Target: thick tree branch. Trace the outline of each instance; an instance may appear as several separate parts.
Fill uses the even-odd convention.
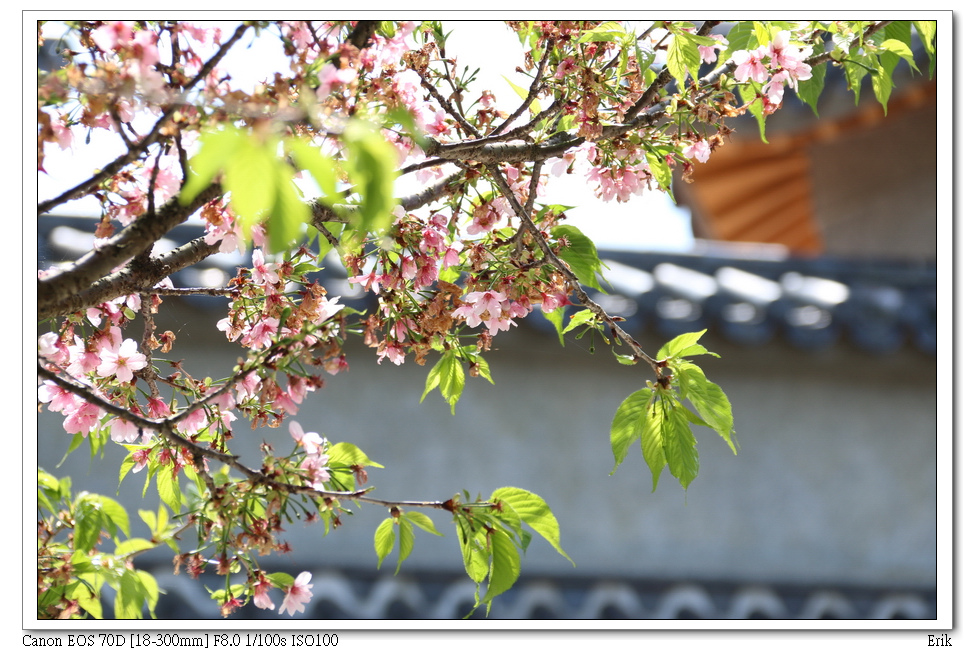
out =
[[[65,269],[56,271],[46,278],[38,280],[38,319],[42,320],[73,312],[67,305],[78,304],[80,295],[99,295],[106,285],[105,278],[117,268],[150,249],[155,242],[171,229],[182,222],[206,203],[222,195],[223,191],[219,184],[214,184],[201,192],[190,204],[184,206],[174,197],[151,218],[145,214],[114,236],[101,242],[96,249],[89,252]],[[117,292],[114,297],[125,294]]]

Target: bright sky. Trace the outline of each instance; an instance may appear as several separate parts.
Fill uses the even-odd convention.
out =
[[[584,231],[600,248],[626,250],[688,250],[693,244],[688,211],[675,206],[666,194],[648,190],[624,204],[599,200],[580,174],[550,178],[546,195],[539,198],[543,201],[578,207],[569,212],[569,221]],[[472,97],[478,96],[481,89],[492,90],[500,108],[512,111],[521,101],[502,76],[527,88],[527,78],[515,72],[515,68],[524,63],[522,47],[516,35],[499,21],[444,21],[444,31],[452,33],[447,42],[448,55],[456,58],[460,68],[482,69],[473,85]],[[76,145],[74,149],[63,153],[54,145],[46,149],[45,167],[49,174],[39,174],[38,185],[39,200],[52,197],[89,176],[92,170],[101,167],[122,152],[117,137],[104,131],[92,132],[91,146]],[[287,69],[279,46],[270,38],[265,48],[260,40],[248,48],[235,47],[223,67],[231,73],[237,85],[250,91],[256,83],[273,77],[273,71]],[[95,214],[100,211],[97,202],[91,198],[64,205],[57,212],[64,214]],[[58,37],[64,33],[52,29],[49,36]]]

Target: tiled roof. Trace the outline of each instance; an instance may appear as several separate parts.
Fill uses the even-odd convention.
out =
[[[936,597],[933,589],[898,589],[684,581],[672,582],[523,576],[510,591],[497,598],[492,606],[490,620],[520,619],[639,620],[694,619],[710,620],[775,619],[936,619]],[[463,618],[474,606],[474,586],[466,575],[424,573],[392,575],[361,571],[312,568],[314,594],[301,618],[317,620],[414,619],[439,620]],[[159,619],[214,618],[216,606],[205,586],[217,589],[224,585],[219,576],[204,576],[194,582],[172,574],[171,568],[161,567],[155,573],[160,587],[168,592],[156,608]],[[278,614],[247,606],[231,615],[230,619],[279,619]],[[475,617],[483,617],[483,609]]]
[[[747,346],[761,345],[779,337],[798,348],[813,351],[828,347],[843,339],[859,349],[874,353],[889,353],[910,346],[933,356],[936,350],[936,270],[933,263],[902,263],[886,261],[815,258],[764,259],[735,252],[742,249],[718,245],[704,254],[600,251],[606,265],[607,292],[593,295],[610,313],[625,317],[627,330],[637,334],[642,328],[654,328],[663,338],[706,328],[720,333],[731,342]],[[95,221],[68,217],[47,217],[39,222],[38,245],[38,269],[58,260],[73,259],[89,248]],[[223,286],[239,266],[250,266],[250,259],[244,256],[219,255],[172,277],[177,287]],[[350,287],[341,266],[336,262],[328,266],[319,280],[332,295],[342,295],[344,304],[362,307],[369,298],[357,287]],[[203,234],[200,227],[184,225],[169,233],[173,239],[156,247],[177,246]],[[222,309],[225,304],[212,298],[187,298],[199,309]],[[543,331],[552,332],[551,325],[534,311],[527,319]]]

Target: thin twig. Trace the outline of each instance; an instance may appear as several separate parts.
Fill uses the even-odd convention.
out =
[[[591,299],[572,270],[554,253],[543,235],[505,181],[497,167],[489,167],[489,172],[513,209],[526,227],[541,250],[546,260],[555,267],[557,271],[563,275],[577,295],[581,304],[592,311],[601,321],[605,323],[616,336],[632,349],[636,357],[649,364],[658,379],[663,373],[658,363],[643,350],[642,346],[620,327],[616,319],[608,314],[600,305]]]
[[[147,135],[120,157],[109,163],[93,176],[56,197],[38,204],[37,211],[39,216],[61,204],[88,194],[91,190],[116,174],[129,164],[141,156],[148,147],[159,139],[163,127],[174,113],[182,106],[182,102],[175,100],[161,115]],[[245,24],[238,27],[232,36],[202,68],[194,79],[189,82],[183,91],[184,95],[200,81],[206,77],[229,50],[246,32],[249,27]]]

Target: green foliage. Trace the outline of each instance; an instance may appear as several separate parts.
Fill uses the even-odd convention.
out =
[[[520,576],[521,562],[519,551],[526,552],[533,536],[523,527],[528,526],[550,543],[556,551],[572,562],[560,546],[559,525],[546,502],[536,494],[519,488],[506,487],[497,489],[488,501],[471,503],[469,495],[465,492],[465,502],[461,502],[459,495],[452,500],[451,507],[466,572],[476,584],[474,611],[483,604],[489,614],[493,599],[508,590]],[[481,586],[486,580],[486,590],[482,595]]]
[[[176,527],[169,524],[165,510],[161,506],[158,514],[139,512],[150,528],[150,538],[131,537],[128,513],[117,501],[105,496],[83,491],[72,498],[70,478],[57,479],[42,469],[37,470],[38,535],[38,618],[50,618],[53,613],[79,618],[103,619],[104,615],[101,599],[102,588],[107,586],[115,591],[113,614],[118,619],[141,619],[146,611],[153,616],[161,592],[152,574],[133,568],[131,560],[134,556],[164,543],[175,549]],[[107,551],[101,547],[106,542],[113,544],[113,550]]]
[[[551,233],[553,237],[567,240],[568,246],[560,250],[559,255],[583,284],[601,290],[599,279],[603,275],[601,270],[604,265],[598,257],[597,250],[593,242],[575,226],[562,224],[552,228]]]
[[[613,474],[625,458],[632,444],[639,439],[645,462],[651,471],[654,491],[664,467],[669,466],[671,473],[686,489],[698,474],[699,462],[696,441],[689,424],[710,427],[727,442],[733,453],[737,453],[730,402],[720,387],[707,379],[701,369],[685,357],[712,353],[697,342],[705,331],[678,335],[659,349],[657,360],[667,371],[658,381],[629,395],[618,408],[611,425],[610,442],[615,461]],[[680,400],[687,400],[697,412],[689,410]]]
[[[282,138],[271,132],[252,132],[229,124],[204,132],[200,138],[200,150],[190,161],[191,173],[180,194],[180,203],[187,205],[222,173],[221,185],[230,195],[230,205],[239,219],[244,240],[249,240],[251,226],[264,222],[272,251],[285,251],[301,236],[303,227],[311,218],[311,207],[301,196],[293,181],[297,170],[307,170],[321,190],[322,203],[339,211],[350,220],[352,235],[361,239],[367,233],[383,233],[390,225],[395,204],[393,189],[397,161],[395,151],[372,124],[358,119],[348,120],[341,137],[346,156],[337,162],[327,157],[307,140],[295,137]],[[359,199],[352,209],[342,209],[336,185],[342,173],[347,174]]]

